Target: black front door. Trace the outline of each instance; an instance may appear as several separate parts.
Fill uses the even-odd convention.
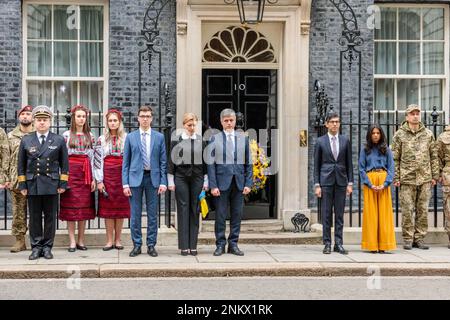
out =
[[[242,113],[244,117],[243,130],[255,129],[259,138],[259,129],[277,129],[277,70],[236,69],[204,69],[203,73],[202,96],[202,119],[206,127],[222,130],[220,122],[220,112],[227,107]],[[243,219],[255,219],[276,218],[276,174],[268,176],[265,187],[255,193],[251,193],[245,200]],[[269,134],[269,139],[258,139],[259,144],[264,150],[267,156],[271,157],[271,143]],[[209,218],[214,219],[214,212],[210,213]]]

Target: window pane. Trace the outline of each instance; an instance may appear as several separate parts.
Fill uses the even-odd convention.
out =
[[[54,76],[77,76],[77,43],[67,42],[54,42]]]
[[[80,34],[80,40],[103,40],[103,6],[81,6],[80,9],[81,13]]]
[[[381,24],[380,29],[375,29],[375,39],[393,40],[396,39],[396,27],[397,13],[397,9],[393,8],[381,8]]]
[[[99,77],[103,76],[103,43],[80,43],[80,76]]]
[[[88,107],[94,113],[98,113],[102,109],[103,101],[103,82],[80,82],[80,103]]]
[[[28,39],[51,39],[51,6],[47,5],[33,5],[29,4],[31,5],[27,5],[27,33]]]
[[[375,79],[375,102],[374,106],[376,110],[394,110],[394,79]]]
[[[421,82],[421,106],[426,110],[433,110],[433,106],[437,106],[437,110],[442,110],[442,102],[443,100],[442,95],[443,89],[442,91],[443,85],[442,80],[438,79],[423,79]]]
[[[444,42],[440,43],[423,43],[423,70],[424,74],[444,74]]]
[[[67,81],[55,81],[54,84],[54,95],[55,111],[58,110],[61,112],[65,113],[68,107],[71,107],[77,104],[77,82]]]
[[[27,48],[27,72],[28,76],[51,76],[51,42],[45,42],[29,41]]]
[[[409,104],[419,104],[418,98],[419,92],[418,86],[419,80],[415,79],[402,79],[397,81],[397,110],[405,110]]]
[[[432,8],[434,9],[423,9],[423,40],[444,40],[444,9]]]
[[[375,74],[396,74],[396,44],[394,43],[377,42],[375,45]]]
[[[399,43],[399,74],[420,74],[420,43]]]
[[[77,39],[77,34],[78,34],[77,30],[76,17],[77,11],[76,6],[54,5],[54,39],[75,40]]]
[[[407,9],[399,8],[399,40],[420,40],[420,9]]]
[[[44,105],[51,106],[51,81],[27,81],[28,97],[28,104],[35,106],[40,105]]]

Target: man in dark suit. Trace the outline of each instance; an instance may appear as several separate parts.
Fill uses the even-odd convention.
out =
[[[28,259],[35,260],[42,256],[47,259],[53,259],[52,250],[56,228],[56,218],[58,202],[58,194],[62,193],[67,189],[69,165],[67,148],[63,137],[49,131],[53,114],[48,106],[38,106],[33,109],[32,115],[36,132],[23,137],[19,147],[18,158],[18,175],[19,189],[23,195],[27,196],[30,218],[29,222],[30,238],[32,252]],[[44,228],[42,224],[42,213],[44,217]]]
[[[216,199],[216,213],[215,226],[216,248],[213,256],[219,256],[225,253],[225,247],[227,240],[225,236],[226,220],[229,204],[231,209],[230,232],[228,239],[228,252],[242,257],[244,254],[237,246],[239,236],[244,200],[244,195],[248,194],[251,190],[253,173],[249,145],[249,139],[243,134],[235,131],[236,121],[236,115],[233,109],[224,109],[220,115],[223,131],[213,136],[207,149],[209,157],[206,161],[208,165],[208,176],[211,193]]]
[[[335,216],[335,223],[334,227],[335,235],[335,240],[334,251],[343,254],[349,253],[343,248],[343,230],[344,218],[345,196],[352,194],[353,178],[352,153],[350,142],[347,138],[339,133],[340,123],[340,119],[338,113],[329,113],[326,119],[326,126],[329,132],[318,139],[315,147],[314,162],[314,172],[315,192],[316,196],[322,199],[322,203],[321,212],[323,224],[323,242],[325,246],[323,250],[324,254],[331,254],[331,231],[332,215],[334,210]]]

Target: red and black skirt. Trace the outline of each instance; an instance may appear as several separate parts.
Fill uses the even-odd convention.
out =
[[[113,156],[109,155],[105,157],[103,169],[104,174],[103,181],[107,195],[99,192],[98,201],[98,214],[100,218],[113,219],[130,218],[130,207],[129,198],[123,194],[122,179],[122,164],[123,160],[122,156]]]
[[[78,221],[94,219],[95,217],[95,206],[94,195],[91,191],[92,174],[90,160],[87,155],[69,155],[69,175],[68,188],[65,192],[61,194],[60,203],[60,208],[59,219],[65,221]]]

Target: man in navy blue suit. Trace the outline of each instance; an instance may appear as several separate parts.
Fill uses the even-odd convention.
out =
[[[134,257],[141,254],[142,236],[141,224],[142,216],[142,202],[143,194],[145,191],[147,214],[147,244],[148,248],[147,253],[154,258],[158,255],[155,247],[157,240],[158,223],[157,222],[157,208],[158,196],[166,191],[167,187],[167,178],[166,174],[167,162],[165,143],[163,135],[150,127],[153,117],[153,110],[148,106],[140,107],[138,115],[139,129],[128,134],[126,138],[123,157],[122,174],[123,191],[126,196],[130,197],[131,211],[131,234],[134,247],[130,253],[130,257]]]
[[[323,250],[324,254],[331,254],[331,227],[333,210],[335,215],[335,223],[334,227],[335,235],[335,240],[334,251],[343,254],[349,253],[343,248],[343,229],[344,219],[345,197],[352,193],[353,177],[352,152],[349,139],[343,135],[339,134],[340,120],[338,113],[329,113],[326,119],[326,126],[328,129],[328,133],[320,137],[315,145],[314,166],[315,195],[323,200],[321,210],[323,225],[323,241],[325,246]]]
[[[235,131],[236,121],[236,115],[233,109],[224,109],[220,115],[221,123],[223,127],[223,131],[213,136],[207,149],[211,152],[208,160],[207,158],[209,184],[212,194],[216,199],[216,213],[215,226],[216,248],[213,256],[219,256],[225,253],[225,247],[227,240],[225,235],[226,221],[229,205],[231,210],[230,229],[230,233],[228,239],[228,253],[243,256],[244,254],[237,246],[239,236],[244,200],[244,195],[248,194],[251,190],[253,173],[249,145],[249,141],[248,137],[241,133]]]

